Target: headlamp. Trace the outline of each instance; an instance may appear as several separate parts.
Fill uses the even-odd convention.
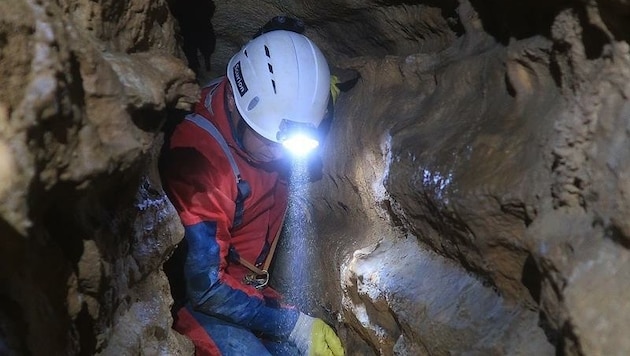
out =
[[[317,137],[317,129],[311,124],[292,121],[283,119],[280,125],[277,135],[278,141],[282,143],[283,146],[293,154],[297,156],[305,156],[316,148],[319,144]]]

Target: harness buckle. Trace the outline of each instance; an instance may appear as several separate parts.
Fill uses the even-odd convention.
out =
[[[243,279],[243,282],[248,285],[250,285],[254,287],[259,290],[267,286],[267,285],[269,281],[269,274],[266,270],[262,270],[263,274],[250,273],[246,275]]]

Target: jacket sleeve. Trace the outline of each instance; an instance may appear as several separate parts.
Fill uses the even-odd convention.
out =
[[[274,307],[267,305],[259,291],[252,287],[244,285],[225,272],[231,235],[229,231],[234,214],[235,202],[229,193],[234,181],[234,176],[230,169],[219,170],[197,151],[192,148],[175,148],[166,153],[160,168],[163,182],[166,192],[179,214],[185,229],[184,245],[185,250],[184,274],[187,298],[195,310],[224,319],[252,330],[279,337],[287,337],[298,319],[298,311],[290,308]]]

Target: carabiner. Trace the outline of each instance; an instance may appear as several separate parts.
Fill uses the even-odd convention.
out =
[[[257,274],[253,273],[247,274],[244,278],[243,282],[246,284],[251,285],[257,289],[261,289],[267,286],[267,285],[269,281],[269,274],[266,270],[262,270],[263,274]]]

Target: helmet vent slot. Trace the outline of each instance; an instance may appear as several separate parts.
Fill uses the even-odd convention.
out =
[[[276,85],[275,80],[271,80],[273,88],[275,94],[277,94]]]
[[[244,52],[245,57],[248,57],[248,54],[246,49]]]
[[[247,110],[250,111],[259,103],[259,97],[257,96],[250,101],[248,105]]]
[[[269,72],[273,74],[273,67],[269,62],[268,64],[268,68]]]
[[[266,56],[270,58],[270,53],[269,48],[265,45],[264,47]]]

